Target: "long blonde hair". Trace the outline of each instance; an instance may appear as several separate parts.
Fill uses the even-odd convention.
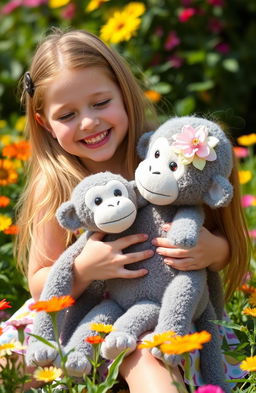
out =
[[[55,214],[56,210],[61,203],[69,198],[73,188],[88,172],[78,158],[67,153],[45,129],[39,125],[35,118],[35,113],[43,113],[45,92],[49,83],[54,83],[54,78],[64,66],[69,69],[81,69],[92,66],[101,67],[108,71],[112,79],[119,86],[123,99],[129,122],[127,135],[125,139],[126,145],[125,167],[127,172],[132,178],[138,162],[136,151],[136,143],[139,136],[152,127],[146,117],[146,113],[154,122],[156,118],[153,107],[145,97],[141,88],[122,58],[96,36],[88,32],[76,30],[64,32],[55,28],[42,42],[38,47],[33,58],[29,72],[34,85],[34,94],[32,98],[24,89],[22,93],[22,98],[25,103],[27,118],[27,135],[32,147],[32,156],[27,168],[26,176],[27,180],[23,193],[18,204],[18,223],[20,230],[15,247],[18,264],[26,273],[29,250],[33,233],[33,224],[35,217],[38,217],[40,211],[46,211],[41,221],[50,220]],[[39,190],[41,198],[37,196],[35,204],[35,191],[38,195],[38,184],[43,177],[47,186]]]

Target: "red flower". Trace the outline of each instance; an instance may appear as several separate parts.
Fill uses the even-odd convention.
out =
[[[3,208],[8,206],[10,202],[10,198],[9,198],[5,196],[0,196],[0,207],[4,207]]]
[[[9,302],[6,301],[6,299],[4,299],[0,301],[0,310],[3,310],[7,308],[11,308],[11,304],[10,306]]]
[[[19,231],[19,227],[16,225],[12,225],[10,226],[3,231],[5,234],[10,235],[16,235]]]
[[[179,21],[182,23],[187,22],[190,18],[196,14],[196,9],[194,8],[186,8],[182,10],[181,11],[179,15]]]
[[[103,342],[104,340],[100,335],[97,335],[93,336],[89,336],[84,339],[84,341],[89,343],[92,344],[98,344]]]

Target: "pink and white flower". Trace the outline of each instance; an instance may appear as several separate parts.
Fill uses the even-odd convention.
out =
[[[202,126],[194,127],[190,125],[184,125],[181,132],[173,136],[174,141],[171,146],[174,151],[179,155],[180,160],[183,165],[187,165],[192,163],[198,170],[203,170],[207,161],[212,161],[216,160],[216,153],[213,148],[219,143],[219,139],[213,136],[208,136],[208,129],[206,126]]]

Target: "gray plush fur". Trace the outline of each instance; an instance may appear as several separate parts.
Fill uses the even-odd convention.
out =
[[[92,352],[91,346],[83,341],[85,337],[92,334],[88,327],[92,321],[113,324],[116,330],[108,335],[102,346],[102,353],[104,357],[112,359],[124,349],[134,350],[139,336],[148,330],[158,334],[171,329],[180,335],[188,334],[194,321],[198,330],[207,329],[213,336],[212,341],[204,346],[201,366],[204,382],[220,385],[226,392],[232,391],[224,381],[218,332],[216,326],[208,321],[216,318],[215,311],[209,299],[206,270],[183,272],[167,266],[160,255],[156,254],[151,258],[137,263],[127,265],[128,269],[146,268],[149,272],[146,276],[135,279],[113,279],[105,282],[105,287],[111,298],[98,303],[103,293],[102,283],[92,283],[75,305],[67,313],[65,323],[61,325],[65,339],[63,343],[65,353],[75,346],[75,351],[69,354],[66,367],[71,375],[79,375],[90,372],[89,358]],[[148,171],[154,165],[150,155],[150,148],[157,139],[165,137],[167,146],[172,140],[172,135],[180,131],[183,125],[191,124],[195,126],[202,124],[206,125],[211,133],[220,139],[220,143],[216,146],[217,161],[207,162],[202,172],[188,164],[183,175],[177,180],[173,179],[170,170],[164,181],[170,179],[178,192],[176,199],[166,205],[153,205],[154,201],[150,198],[151,203],[138,210],[136,221],[126,230],[122,232],[122,236],[137,233],[148,233],[149,241],[129,247],[123,252],[135,252],[150,248],[152,238],[167,236],[161,227],[164,223],[172,221],[171,229],[167,235],[172,244],[190,248],[196,244],[204,218],[202,204],[207,204],[212,207],[226,206],[232,197],[232,187],[228,181],[228,177],[232,168],[231,145],[220,128],[214,123],[200,118],[186,117],[172,119],[164,123],[147,141],[147,135],[143,136],[144,141],[142,151],[140,142],[138,148],[145,158],[136,170],[136,182],[140,192],[139,183],[146,180],[155,172],[161,172],[161,167],[154,171]],[[83,234],[75,243],[64,252],[53,266],[40,299],[48,299],[54,295],[70,294],[72,285],[72,266],[75,256],[80,253],[87,239],[87,234]],[[83,182],[74,191],[71,200],[73,204],[61,206],[57,216],[63,226],[74,229],[81,226],[95,231],[93,216],[85,206],[84,197],[86,191]],[[28,364],[36,363],[41,365],[50,364],[57,354],[32,338],[27,355]],[[53,341],[52,330],[46,315],[38,315],[33,332]],[[165,355],[163,359],[173,367],[180,362],[180,356]],[[72,312],[80,322],[77,328],[69,328]],[[157,185],[157,192],[161,194],[161,182],[152,178],[147,185]],[[106,235],[106,241],[114,240],[121,235]],[[155,347],[152,353],[158,357],[162,356]],[[94,184],[96,174],[89,180]],[[130,186],[126,185],[130,195]],[[218,308],[218,300],[214,305]]]

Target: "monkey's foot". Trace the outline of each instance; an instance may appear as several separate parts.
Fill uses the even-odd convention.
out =
[[[56,342],[52,341],[48,341],[56,348],[53,348],[41,342],[36,341],[30,344],[27,349],[26,356],[26,364],[30,366],[36,366],[34,365],[42,366],[46,366],[52,363],[55,358],[56,358],[58,353],[57,350],[57,346]]]
[[[177,366],[181,361],[181,356],[179,355],[172,355],[164,354],[156,347],[155,347],[151,349],[151,352],[153,356],[163,361],[167,364],[173,367]]]
[[[112,332],[104,339],[106,340],[102,343],[101,350],[101,354],[105,359],[109,359],[111,360],[116,358],[122,351],[127,350],[126,356],[135,350],[137,342],[136,337],[133,336],[128,333],[124,332]]]
[[[90,372],[92,367],[90,361],[89,361],[84,353],[76,351],[69,353],[67,360],[65,364],[65,367],[69,376],[76,377],[81,377],[84,375],[88,375]],[[61,363],[59,355],[54,362],[55,366],[60,367],[61,367]]]

